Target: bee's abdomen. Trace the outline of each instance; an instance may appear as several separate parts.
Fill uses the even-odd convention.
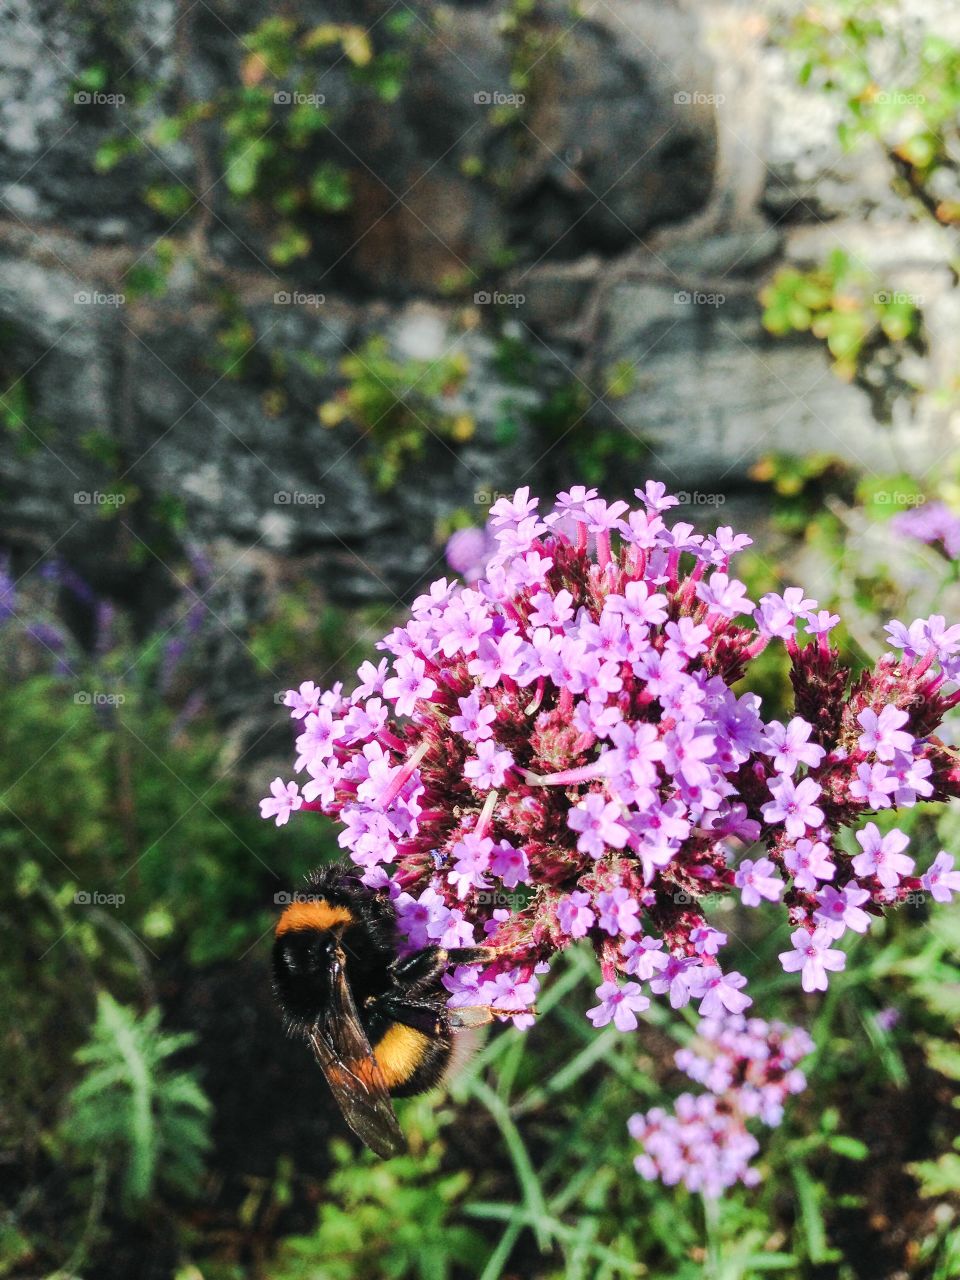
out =
[[[451,1054],[451,1041],[447,1035],[429,1035],[394,1021],[373,1046],[375,1056],[391,1092],[397,1096],[409,1096],[426,1091],[438,1083],[442,1077]]]

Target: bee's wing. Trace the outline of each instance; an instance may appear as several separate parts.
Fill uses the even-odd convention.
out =
[[[391,1102],[388,1086],[360,1022],[343,967],[337,964],[332,973],[330,1000],[326,1012],[309,1031],[307,1037],[334,1097],[348,1124],[361,1140],[380,1157],[389,1158],[406,1150],[406,1144]]]

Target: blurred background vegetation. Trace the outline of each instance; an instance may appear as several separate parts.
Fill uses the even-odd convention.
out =
[[[960,37],[957,14],[940,4],[663,4],[634,0],[247,4],[73,0],[61,6],[3,6],[4,137],[0,143],[0,544],[0,847],[0,1047],[0,1277],[328,1280],[553,1277],[953,1279],[960,1275],[959,908],[913,905],[871,930],[823,1000],[803,997],[774,961],[783,944],[753,913],[729,913],[758,1014],[807,1025],[817,1043],[808,1089],[765,1143],[761,1185],[712,1203],[637,1178],[626,1118],[684,1087],[671,1057],[692,1024],[654,1009],[637,1036],[593,1032],[583,1015],[597,981],[590,956],[573,952],[553,973],[532,1032],[496,1031],[445,1094],[400,1104],[411,1154],[379,1164],[347,1134],[307,1053],[282,1038],[266,975],[274,895],[336,849],[336,832],[312,815],[279,831],[257,818],[255,801],[291,755],[279,691],[304,679],[345,681],[423,582],[443,571],[446,538],[482,521],[497,492],[590,483],[622,497],[649,475],[684,493],[683,518],[744,528],[756,541],[744,559],[751,596],[795,580],[843,616],[842,647],[855,666],[877,656],[888,618],[960,613],[960,455],[957,450]],[[960,840],[959,816],[921,805],[909,817],[920,865]],[[754,679],[772,709],[790,704],[786,670],[771,656]]]

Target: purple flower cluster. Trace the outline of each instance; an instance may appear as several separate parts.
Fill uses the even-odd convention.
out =
[[[960,555],[960,519],[944,502],[933,501],[897,514],[890,520],[890,526],[900,535],[913,538],[928,544],[940,544],[948,557],[952,559]]]
[[[751,602],[730,561],[751,540],[723,526],[708,536],[665,516],[677,500],[649,481],[635,510],[581,487],[562,494],[548,514],[525,488],[492,506],[488,528],[496,548],[472,586],[440,579],[413,603],[411,619],[382,640],[383,659],[362,664],[354,692],[305,683],[285,696],[298,730],[295,781],[276,780],[262,812],[280,825],[295,811],[321,810],[341,822],[340,842],[369,885],[393,897],[409,945],[487,943],[498,955],[485,969],[462,965],[446,978],[453,1003],[482,1003],[513,1014],[530,1007],[549,958],[576,940],[589,939],[600,959],[602,980],[590,1021],[631,1031],[653,995],[679,1007],[693,1000],[705,1018],[742,1013],[751,1003],[742,975],[723,966],[725,935],[707,920],[706,905],[721,895],[752,909],[777,905],[785,914],[792,946],[780,958],[808,992],[821,989],[846,960],[839,943],[846,929],[861,933],[887,908],[925,887],[939,900],[956,891],[960,877],[946,853],[919,877],[903,834],[863,820],[875,813],[960,794],[960,767],[933,732],[959,699],[960,631],[939,617],[888,626],[891,650],[855,681],[829,639],[838,620],[795,586]],[[752,662],[770,644],[783,645],[790,659],[796,709],[786,722],[764,720],[759,697],[734,690]],[[851,855],[838,837],[852,827],[860,850]]]
[[[660,1107],[632,1116],[628,1123],[629,1134],[644,1147],[634,1165],[643,1178],[675,1185],[682,1182],[688,1189],[714,1198],[737,1182],[755,1186],[760,1175],[749,1163],[759,1150],[759,1141],[747,1130],[747,1121],[755,1119],[772,1128],[781,1122],[785,1098],[806,1088],[805,1076],[796,1064],[815,1047],[804,1030],[735,1015],[701,1020],[695,1047],[679,1050],[674,1057],[678,1067],[708,1091],[697,1096],[686,1092],[677,1098],[672,1114]]]

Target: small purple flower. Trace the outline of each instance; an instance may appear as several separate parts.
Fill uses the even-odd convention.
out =
[[[703,925],[692,930],[689,938],[699,956],[715,956],[721,947],[725,945],[728,940],[727,935],[711,926]]]
[[[768,787],[774,799],[763,806],[761,812],[765,821],[769,823],[783,822],[787,835],[795,839],[803,837],[807,827],[819,827],[824,821],[823,811],[814,803],[821,794],[821,786],[808,776],[795,785],[787,775],[769,780]]]
[[[472,744],[492,736],[493,731],[491,727],[496,718],[496,709],[491,705],[481,706],[479,691],[475,691],[466,697],[459,698],[460,715],[450,717],[450,728]]]
[[[396,675],[385,681],[383,688],[384,696],[395,703],[397,714],[404,716],[412,715],[418,700],[429,698],[435,691],[437,686],[433,679],[425,675],[425,664],[422,658],[403,654],[396,663]]]
[[[530,624],[537,627],[543,626],[560,629],[573,617],[573,597],[569,591],[562,589],[554,595],[547,591],[538,591],[531,600],[532,610],[530,617]]]
[[[691,994],[696,998],[702,997],[698,1012],[703,1017],[722,1017],[727,1013],[740,1014],[752,1003],[752,999],[740,990],[746,985],[747,979],[740,973],[723,974],[716,965],[701,968],[696,984],[691,986]]]
[[[630,936],[640,931],[640,924],[637,918],[639,905],[626,888],[618,887],[611,891],[598,894],[596,900],[599,927],[614,937],[619,934]]]
[[[807,631],[811,636],[826,636],[840,621],[839,615],[832,614],[827,610],[821,610],[816,613],[810,613],[806,615]]]
[[[595,858],[600,858],[607,847],[624,848],[630,832],[619,822],[621,807],[615,802],[609,801],[599,792],[591,792],[570,811],[568,818],[568,826],[579,834],[577,848]]]
[[[925,890],[930,893],[934,900],[941,903],[950,902],[952,893],[960,893],[960,871],[954,871],[954,857],[941,850],[929,869],[920,879]]]
[[[746,598],[746,588],[743,583],[735,579],[731,580],[725,572],[712,573],[708,583],[702,580],[696,584],[696,594],[708,607],[711,611],[724,617],[731,618],[747,613],[752,607],[752,601]]]
[[[759,907],[763,899],[770,901],[778,901],[785,888],[784,883],[777,877],[775,864],[767,857],[757,860],[745,859],[738,868],[735,874],[735,884],[741,891],[741,900],[746,907]]]
[[[658,593],[654,593],[646,583],[641,581],[635,581],[627,583],[623,595],[610,594],[607,598],[605,607],[613,613],[621,613],[627,625],[647,625],[663,622],[666,618],[666,597]]]
[[[388,670],[388,659],[383,658],[376,667],[369,661],[363,661],[358,670],[358,677],[360,682],[353,696],[354,701],[361,701],[382,693]],[[301,685],[301,694],[304,689]]]
[[[623,944],[621,953],[624,958],[624,971],[645,982],[668,966],[669,958],[663,951],[663,940],[650,937],[639,938],[633,937]]]
[[[821,841],[812,841],[808,839],[799,839],[795,845],[785,849],[783,854],[785,866],[793,874],[794,882],[797,887],[806,891],[816,891],[818,881],[832,880],[837,869],[830,859],[831,851],[827,845]]]
[[[863,852],[852,859],[853,869],[858,876],[875,875],[878,881],[887,889],[896,888],[902,876],[912,874],[914,867],[914,860],[903,853],[909,843],[909,837],[895,827],[883,837],[875,824],[871,822],[855,835]]]
[[[827,752],[817,744],[808,741],[813,727],[798,716],[792,718],[785,727],[780,721],[770,721],[765,736],[765,748],[773,757],[773,767],[777,772],[792,775],[801,763],[816,769]]]
[[[409,947],[413,950],[424,948],[440,937],[447,925],[451,914],[443,899],[434,887],[429,886],[416,898],[407,893],[400,893],[394,900],[400,932],[406,936]],[[479,978],[479,971],[473,968],[465,968],[471,976]]]
[[[260,800],[260,817],[266,819],[274,816],[277,827],[285,825],[289,820],[291,812],[299,810],[303,803],[303,798],[300,794],[298,785],[294,781],[284,784],[281,778],[277,777],[271,784],[271,796]]]
[[[875,810],[891,807],[891,794],[898,789],[898,779],[888,771],[887,766],[881,762],[874,763],[862,762],[857,769],[857,777],[851,782],[849,790],[851,797],[861,800],[866,807]]]
[[[932,501],[896,515],[889,521],[889,527],[902,536],[911,537],[928,544],[941,543],[947,556],[954,560],[960,553],[960,520],[944,502]]]
[[[287,690],[284,696],[284,704],[291,709],[291,715],[295,718],[302,719],[312,712],[317,712],[320,707],[320,701],[321,691],[313,681],[306,681],[301,684],[298,690]]]
[[[908,713],[893,705],[885,705],[878,716],[872,709],[867,708],[860,712],[857,719],[864,731],[859,740],[860,749],[866,752],[875,752],[878,760],[888,762],[893,760],[897,751],[912,753],[914,744],[914,736],[902,729],[909,719]]]
[[[464,899],[473,888],[490,888],[490,883],[485,877],[489,870],[493,841],[487,837],[480,837],[468,832],[453,848],[450,856],[455,862],[447,877],[448,883],[454,886],[458,898]]]
[[[830,948],[831,936],[827,929],[817,928],[812,935],[800,927],[790,935],[794,950],[779,954],[779,958],[785,972],[801,972],[801,986],[806,993],[826,990],[828,986],[827,971],[835,972],[845,969],[846,956],[842,951]]]
[[[681,957],[671,955],[666,966],[650,982],[650,987],[654,994],[660,995],[669,993],[669,1000],[672,1008],[681,1008],[689,1002],[691,995],[691,988],[694,983],[694,975],[692,971],[698,962],[692,957]]]
[[[833,886],[826,886],[817,893],[818,907],[814,914],[814,920],[832,937],[839,938],[847,927],[858,933],[865,933],[871,924],[871,917],[860,905],[869,900],[870,893],[852,881],[839,890]]]
[[[527,855],[521,850],[516,849],[505,840],[501,840],[494,848],[490,860],[490,872],[501,880],[506,888],[513,889],[519,882],[528,880],[529,866]]]
[[[469,583],[476,582],[483,574],[487,562],[493,550],[493,542],[484,529],[474,526],[455,531],[447,541],[445,555],[448,564],[453,571],[459,574]]]
[[[645,1011],[650,1005],[649,999],[643,995],[639,984],[632,982],[625,983],[622,987],[617,982],[604,982],[596,990],[596,994],[601,1004],[587,1011],[587,1016],[596,1029],[605,1026],[612,1021],[619,1031],[623,1032],[635,1030],[638,1025],[636,1014]]]
[[[513,757],[509,751],[498,749],[498,744],[489,739],[476,743],[476,759],[468,759],[464,765],[464,776],[472,781],[473,786],[478,790],[495,789],[503,785],[507,772],[513,764]]]
[[[786,640],[792,639],[796,630],[796,619],[816,608],[816,601],[805,598],[801,588],[793,587],[786,589],[782,596],[772,592],[763,596],[754,614],[761,634],[770,637],[776,637]]]
[[[595,916],[590,907],[591,899],[589,893],[577,891],[560,900],[557,910],[558,923],[563,932],[574,939],[583,938],[595,922]]]

